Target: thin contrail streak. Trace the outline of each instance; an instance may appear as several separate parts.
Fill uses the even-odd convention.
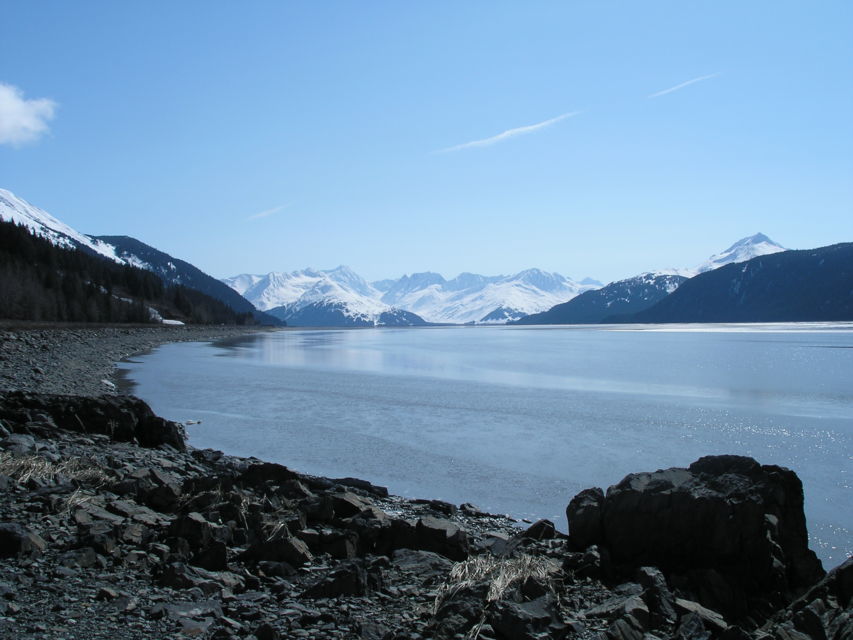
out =
[[[706,75],[691,79],[666,89],[656,92],[646,97],[650,98],[654,98],[668,94],[679,90],[692,84],[713,78],[722,75],[718,72]]]
[[[488,146],[516,136],[528,134],[549,126],[564,119],[572,117],[581,113],[580,111],[576,111],[563,114],[547,120],[534,124],[510,129],[491,137],[461,144],[438,150],[434,153],[444,153],[468,148]]]

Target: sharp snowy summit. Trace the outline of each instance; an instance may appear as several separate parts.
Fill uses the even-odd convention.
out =
[[[761,232],[752,236],[741,239],[721,253],[714,255],[694,269],[697,274],[716,269],[727,264],[744,262],[756,257],[786,251],[787,249],[772,240]]]

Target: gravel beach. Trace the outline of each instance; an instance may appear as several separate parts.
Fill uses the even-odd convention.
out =
[[[0,390],[23,390],[36,392],[92,396],[120,393],[115,364],[122,359],[169,342],[207,341],[261,331],[272,330],[259,327],[173,326],[130,327],[30,326],[0,325]]]

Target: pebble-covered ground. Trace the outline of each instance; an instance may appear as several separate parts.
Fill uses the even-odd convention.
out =
[[[256,328],[202,326],[98,327],[16,327],[0,324],[0,390],[26,390],[39,392],[84,395],[114,394],[118,392],[115,363],[122,359],[168,342],[189,341],[207,341],[270,329]]]

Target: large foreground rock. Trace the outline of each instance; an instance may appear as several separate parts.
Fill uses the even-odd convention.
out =
[[[156,447],[163,444],[169,445],[180,451],[186,450],[184,431],[180,424],[166,420],[156,415],[145,402],[135,397],[121,396],[86,397],[22,392],[0,393],[0,419],[27,424],[30,429],[44,430],[58,427],[70,431],[108,435],[114,441],[136,442],[144,447]]]
[[[594,544],[606,549],[615,567],[658,566],[674,585],[691,590],[702,603],[736,620],[760,622],[776,607],[785,605],[824,576],[822,565],[808,546],[801,482],[793,471],[773,465],[762,465],[747,456],[707,456],[687,467],[632,474],[604,493],[599,489],[587,489],[573,499],[567,509],[571,544],[580,551]]]

